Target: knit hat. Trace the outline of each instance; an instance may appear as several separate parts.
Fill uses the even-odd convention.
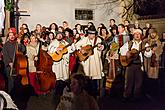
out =
[[[9,32],[13,32],[12,33],[16,34],[16,28],[12,27],[13,28],[9,28]]]

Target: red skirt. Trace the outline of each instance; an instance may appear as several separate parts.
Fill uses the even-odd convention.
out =
[[[70,57],[69,68],[71,74],[77,71],[75,71],[76,69],[77,59],[75,55],[73,53]]]
[[[34,88],[34,92],[38,95],[44,94],[50,91],[41,91],[40,89],[40,85],[37,79],[37,74],[34,72],[30,72],[29,75],[30,83],[33,88]]]

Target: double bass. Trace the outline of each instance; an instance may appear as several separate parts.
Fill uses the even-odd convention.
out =
[[[55,85],[56,79],[55,75],[52,70],[53,60],[51,56],[45,51],[40,48],[42,47],[40,47],[38,56],[39,60],[37,61],[35,61],[35,65],[38,72],[37,73],[37,78],[40,86],[40,90],[42,91],[46,91],[44,92],[54,89]]]
[[[25,55],[22,54],[24,53],[19,52],[18,49],[18,44],[16,44],[16,51],[15,56],[14,67],[16,72],[20,75],[21,75],[21,83],[22,85],[26,85],[30,82],[28,82],[27,69],[27,59]]]

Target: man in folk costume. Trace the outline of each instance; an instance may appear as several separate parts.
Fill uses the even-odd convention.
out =
[[[22,45],[19,38],[17,39],[16,40],[16,36],[15,32],[10,31],[8,34],[8,36],[7,36],[9,40],[4,44],[2,52],[3,52],[3,60],[5,65],[6,75],[8,79],[8,93],[10,93],[12,88],[13,88],[13,79],[11,75],[11,71],[13,70],[14,65],[15,55],[17,50],[20,52],[24,53],[25,52],[25,48],[23,44]]]
[[[161,55],[163,51],[163,47],[159,39],[159,36],[157,34],[157,30],[155,28],[151,28],[149,31],[149,35],[147,39],[144,39],[144,41],[148,43],[150,45],[157,44],[157,47],[153,47],[152,49],[152,53],[153,53],[151,57],[150,58],[146,58],[145,56],[145,69],[148,75],[148,78],[157,79],[158,77],[159,67],[160,55]]]
[[[156,44],[158,46],[151,48],[152,52],[152,56],[149,58],[145,57],[144,60],[145,68],[148,78],[148,83],[147,83],[148,85],[147,86],[148,88],[146,92],[147,92],[152,95],[152,94],[155,95],[156,95],[158,88],[157,90],[158,85],[159,69],[160,57],[163,51],[163,46],[159,39],[159,37],[157,33],[157,30],[155,28],[151,28],[149,31],[149,35],[148,38],[144,39],[144,41],[148,43],[150,45]]]
[[[126,99],[135,98],[140,98],[142,90],[143,74],[144,67],[143,64],[144,59],[143,61],[144,56],[147,57],[151,57],[152,53],[151,49],[147,46],[149,46],[149,44],[142,41],[141,39],[142,35],[142,31],[139,29],[135,29],[133,35],[133,40],[130,41],[126,43],[120,48],[120,52],[121,56],[126,56],[127,58],[127,59],[131,60],[126,68],[125,78],[125,82],[124,95],[123,97]],[[139,52],[137,51],[144,49],[145,49],[145,51]],[[133,50],[138,50],[134,52]]]
[[[69,53],[73,52],[71,46],[68,46],[67,49],[67,53],[65,54],[63,54],[62,58],[58,61],[54,61],[53,65],[52,66],[52,71],[55,73],[56,77],[55,95],[60,96],[62,95],[64,87],[66,86],[66,82],[69,78]],[[64,36],[62,32],[57,32],[56,35],[56,39],[52,41],[48,48],[48,53],[51,54],[57,53],[57,51],[59,51],[63,50],[63,47],[60,47],[60,45],[63,45],[64,47],[68,45],[70,43],[66,42],[63,38],[64,38]],[[52,58],[54,59],[53,56]]]
[[[97,45],[96,48],[93,49],[94,52],[93,55],[89,56],[86,60],[81,62],[81,64],[83,68],[83,70],[86,76],[88,76],[92,79],[93,87],[93,93],[91,93],[95,96],[97,96],[98,93],[97,93],[99,85],[98,86],[98,82],[101,78],[102,80],[102,74],[103,76],[102,70],[103,72],[102,68],[103,69],[101,58],[101,52],[104,48],[104,47],[101,43],[101,39],[95,35],[97,35],[97,30],[96,32],[95,26],[90,26],[88,29],[88,35],[89,36],[85,37],[76,44],[76,49],[80,49],[81,52],[84,53],[86,52],[81,49],[81,47],[83,47],[89,45],[93,46]]]
[[[106,83],[107,81],[106,85],[107,89],[110,89],[111,88],[111,84],[114,80],[117,77],[121,75],[122,75],[122,74],[124,70],[122,66],[120,65],[119,58],[119,53],[118,51],[121,46],[124,46],[122,45],[130,40],[130,37],[128,33],[126,33],[125,28],[126,27],[122,24],[119,24],[117,29],[115,28],[112,29],[117,31],[115,32],[118,33],[118,34],[114,36],[112,42],[110,46],[110,51],[109,49],[108,57],[107,57],[109,61],[109,68],[108,77]],[[112,92],[111,90],[111,94],[113,94]],[[118,89],[117,91],[119,91]],[[115,93],[116,95],[116,92]]]

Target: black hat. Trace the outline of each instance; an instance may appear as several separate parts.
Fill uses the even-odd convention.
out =
[[[90,34],[96,34],[97,32],[95,26],[90,26],[88,29],[87,33]]]

